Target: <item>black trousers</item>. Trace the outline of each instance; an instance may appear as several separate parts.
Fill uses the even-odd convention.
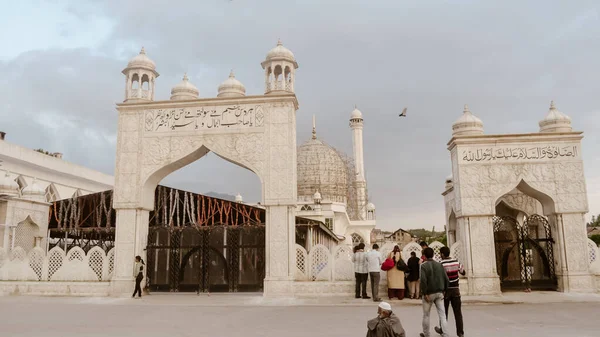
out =
[[[457,288],[449,288],[446,292],[444,300],[445,311],[447,320],[448,316],[448,311],[450,304],[453,310],[457,331],[457,336],[463,336],[464,334],[463,319],[461,307],[461,299],[460,290]]]
[[[364,298],[368,297],[366,286],[367,288],[368,273],[355,273],[356,284],[355,289],[355,295],[356,297],[360,297],[362,296]]]
[[[135,289],[133,294],[132,297],[135,297],[136,293],[137,293],[140,298],[142,293],[141,286],[141,282],[143,279],[143,274],[141,273],[139,273],[136,278],[135,281]]]

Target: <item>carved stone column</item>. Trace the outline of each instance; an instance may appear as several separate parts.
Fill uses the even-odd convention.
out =
[[[266,205],[266,270],[264,284],[264,296],[273,297],[293,296],[293,273],[295,266],[295,205]]]
[[[469,294],[474,295],[497,294],[501,293],[500,286],[500,282],[496,267],[495,249],[494,242],[492,216],[486,215],[481,216],[476,216],[462,217],[458,219],[461,230],[465,238],[463,246],[465,247],[466,264],[468,269],[468,278]]]
[[[554,236],[556,239],[557,249],[561,258],[558,260],[560,265],[556,269],[559,290],[565,292],[593,292],[595,289],[594,281],[589,270],[589,261],[587,245],[587,237],[585,227],[585,222],[584,213],[566,213],[556,215],[556,225],[558,232]]]
[[[135,256],[140,255],[146,262],[146,250],[148,231],[149,211],[144,209],[116,209],[116,216],[115,256],[114,263],[114,273],[111,282],[111,294],[114,296],[130,296],[134,288],[134,260]]]

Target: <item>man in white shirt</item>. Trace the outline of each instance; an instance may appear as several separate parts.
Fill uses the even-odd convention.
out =
[[[374,248],[369,252],[368,252],[366,257],[368,270],[370,276],[371,282],[371,286],[373,301],[378,302],[382,300],[378,297],[380,279],[381,266],[383,262],[382,257],[379,251],[379,247],[377,244],[373,244],[372,248]]]

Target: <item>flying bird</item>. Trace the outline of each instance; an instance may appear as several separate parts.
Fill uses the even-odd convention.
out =
[[[399,116],[400,117],[406,117],[407,108],[405,107]]]

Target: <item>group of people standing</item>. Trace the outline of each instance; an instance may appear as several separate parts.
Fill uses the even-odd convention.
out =
[[[369,252],[365,252],[365,244],[361,243],[354,248],[352,259],[354,266],[356,284],[355,289],[355,298],[371,299],[367,293],[367,282],[370,277],[371,284],[371,292],[373,301],[380,301],[379,293],[380,273],[383,270],[387,271],[388,298],[403,300],[406,295],[406,290],[408,287],[408,297],[412,299],[420,298],[419,288],[420,270],[421,259],[417,258],[415,253],[411,251],[411,255],[406,264],[402,257],[402,253],[398,245],[394,247],[393,251],[389,253],[385,260],[379,251],[379,246],[375,243]],[[382,268],[385,262],[389,262],[392,268]]]
[[[378,245],[374,243],[372,251],[364,252],[365,245],[361,243],[354,250],[353,262],[355,267],[356,287],[356,298],[369,298],[366,292],[367,274],[363,274],[365,270],[371,275],[371,289],[374,301],[381,301],[378,295],[380,270],[387,270],[388,294],[389,299],[396,298],[403,299],[407,283],[410,299],[422,298],[423,316],[421,337],[430,337],[430,316],[431,308],[435,306],[439,319],[440,325],[434,327],[435,332],[445,337],[449,336],[447,322],[449,306],[452,306],[456,322],[457,336],[464,337],[463,319],[461,308],[461,297],[459,287],[459,274],[466,275],[463,267],[457,260],[450,257],[450,250],[447,246],[440,249],[441,263],[434,260],[434,250],[421,241],[422,253],[420,260],[413,251],[406,264],[402,259],[400,248],[397,245],[384,261],[378,250]],[[382,336],[406,336],[398,318],[392,313],[390,304],[382,301],[378,308],[378,317],[369,321],[367,336],[377,337]]]

